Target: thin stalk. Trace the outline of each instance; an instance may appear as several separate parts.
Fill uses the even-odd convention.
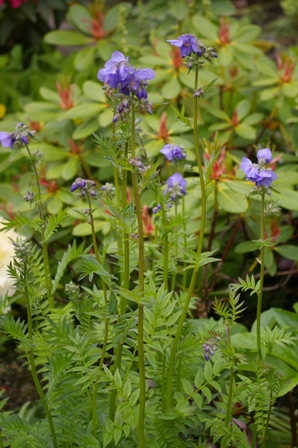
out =
[[[139,448],[145,448],[145,385],[146,387],[145,378],[145,368],[144,345],[144,306],[140,301],[138,307],[138,351],[139,371],[140,387],[139,410],[139,425],[138,429],[139,439]],[[132,170],[132,180],[134,195],[138,227],[138,238],[139,260],[139,282],[138,287],[141,302],[144,292],[144,260],[145,256],[144,247],[144,238],[142,216],[142,212],[139,192],[136,172]],[[131,112],[131,158],[135,159],[135,115],[134,106],[132,103]]]
[[[163,240],[163,281],[165,290],[168,289],[168,277],[169,257],[169,244],[168,235],[167,231],[164,235]],[[167,221],[166,216],[164,204],[163,203],[161,207],[162,214],[162,218],[164,230],[165,231],[167,225]]]
[[[266,420],[265,429],[264,427],[263,435],[262,448],[266,448],[266,444],[268,433],[269,424],[272,410],[272,400],[271,398],[269,406],[268,413]]]
[[[189,306],[189,305],[195,286],[199,269],[199,261],[197,261],[194,267],[187,295],[185,299],[181,315],[179,319],[176,333],[173,342],[169,363],[167,381],[167,407],[170,408],[172,404],[172,397],[173,379],[176,354],[179,341],[184,322]],[[200,229],[197,250],[197,258],[202,254],[206,215],[206,194],[204,177],[203,173],[202,160],[199,147],[198,132],[198,98],[194,96],[194,119],[193,124],[194,144],[197,160],[200,181],[202,204],[202,211]],[[198,68],[196,68],[195,77],[195,91],[198,87]]]
[[[184,256],[184,260],[186,260],[187,241],[186,226],[186,222],[184,222],[183,225],[183,245],[185,253]],[[187,265],[186,266],[186,261],[184,261],[183,281],[183,293],[185,293],[186,287],[187,271],[185,270]],[[185,217],[185,200],[183,196],[182,201],[182,216]]]
[[[93,387],[92,400],[92,424],[93,434],[95,438],[97,435],[97,426],[98,422],[96,401],[98,386],[98,379]],[[88,202],[90,213],[90,221],[92,233],[93,246],[95,255],[97,261],[101,263],[100,257],[99,255],[97,242],[96,238],[92,208],[89,192],[87,191],[86,195]],[[104,337],[102,351],[99,366],[99,372],[101,372],[104,361],[108,340],[109,324],[108,319],[109,318],[105,317],[104,322]],[[101,284],[103,292],[105,307],[107,307],[108,303],[106,286],[101,276]]]
[[[257,334],[257,361],[260,361],[262,356],[261,353],[261,321],[262,299],[264,279],[264,268],[265,270],[264,261],[264,252],[265,248],[264,245],[261,249],[260,258],[260,265],[261,263],[260,271],[260,282],[259,291],[257,295],[257,330],[256,328]],[[265,189],[263,189],[261,195],[262,199],[261,204],[261,214],[260,231],[260,235],[261,241],[264,241],[265,229],[264,221],[265,207]]]
[[[178,243],[179,239],[177,226],[175,226],[175,260],[179,259],[178,258]],[[172,281],[172,285],[171,290],[174,291],[175,287],[176,278],[177,274],[175,271],[173,274]],[[175,202],[175,217],[177,217],[178,208],[177,206],[177,202]]]
[[[28,337],[30,345],[29,356],[28,360],[30,365],[32,377],[37,391],[45,411],[48,422],[53,444],[54,448],[58,448],[55,430],[52,417],[43,391],[39,381],[35,366],[34,357],[32,346],[32,336],[33,332],[32,321],[31,306],[29,296],[27,281],[27,265],[25,262],[24,271],[24,292],[27,310],[28,330]]]
[[[39,214],[39,217],[41,221],[41,243],[42,247],[44,268],[45,280],[45,284],[47,292],[49,304],[49,307],[52,308],[54,307],[54,298],[51,291],[52,289],[52,285],[50,268],[48,252],[47,244],[45,241],[44,224],[45,224],[42,207],[42,198],[39,180],[39,177],[36,166],[28,145],[25,145],[30,159],[34,174],[36,184],[37,192],[37,200],[36,202]]]
[[[4,448],[4,446],[1,433],[0,431],[0,448]]]
[[[123,255],[124,261],[123,270],[121,276],[121,284],[124,289],[128,289],[129,285],[130,271],[130,255],[129,251],[130,247],[129,240],[129,236],[128,232],[123,231]],[[123,172],[123,180],[121,188],[121,195],[119,199],[122,211],[126,208],[127,204],[127,172],[125,169]],[[114,365],[116,370],[118,368],[120,373],[121,367],[121,363],[123,347],[123,341],[120,341],[115,349],[115,361]],[[114,420],[116,408],[117,389],[113,389],[111,393],[110,399],[109,410],[109,417]],[[126,311],[127,301],[126,297],[121,296],[120,301],[120,318]],[[128,145],[126,141],[124,149],[124,159],[126,159],[128,155]]]
[[[234,374],[233,365],[231,365],[230,370],[230,378],[229,389],[227,406],[226,410],[225,425],[228,427],[230,423],[231,415],[231,411],[233,392],[233,388]]]

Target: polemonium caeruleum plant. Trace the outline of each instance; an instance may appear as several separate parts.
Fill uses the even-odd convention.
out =
[[[136,156],[136,149],[135,145],[136,135],[136,124],[135,113],[136,109],[145,112],[152,113],[152,107],[148,100],[146,88],[148,84],[147,81],[153,79],[155,74],[151,68],[137,69],[130,65],[129,61],[129,57],[125,57],[120,51],[114,51],[111,58],[106,64],[104,68],[99,70],[98,75],[98,79],[105,83],[107,94],[113,97],[115,102],[114,111],[114,122],[126,120],[130,118],[131,133],[130,138],[130,154],[128,151],[128,138],[125,145],[125,156],[129,158],[129,162],[132,167],[132,180],[137,221],[138,255],[138,267],[139,271],[138,280],[138,347],[140,390],[139,413],[139,447],[145,447],[145,429],[144,425],[145,417],[145,393],[146,389],[145,378],[144,337],[144,306],[141,301],[144,293],[144,275],[145,271],[144,262],[145,257],[144,246],[144,237],[142,215],[142,209],[140,199],[140,190],[137,173],[144,172],[144,166]],[[126,270],[124,274],[125,281],[124,286],[128,287],[129,271],[129,247],[127,243],[127,235],[123,235],[125,240],[123,245]],[[120,369],[122,353],[122,344],[119,343],[115,353],[116,359],[115,363],[116,367]],[[115,413],[115,405],[117,390],[111,394],[110,411],[109,415],[113,420]],[[121,310],[121,314],[124,314],[126,310],[126,302],[122,299]],[[126,175],[123,184],[124,195],[126,195]]]
[[[258,358],[261,359],[261,320],[262,300],[264,277],[264,253],[266,245],[270,244],[270,240],[269,242],[265,240],[265,230],[264,219],[266,211],[265,208],[265,195],[270,193],[270,187],[273,181],[277,179],[276,173],[268,166],[272,159],[272,154],[270,148],[266,148],[258,150],[257,155],[258,163],[252,163],[250,159],[243,157],[240,167],[246,175],[247,180],[255,183],[254,192],[256,194],[260,194],[262,199],[261,206],[260,238],[259,247],[261,251],[260,256],[260,279],[257,293],[258,297],[257,310],[257,336]]]
[[[168,40],[169,43],[179,48],[181,56],[184,60],[185,65],[191,70],[195,70],[195,76],[193,96],[193,121],[191,125],[193,129],[194,146],[195,150],[199,174],[202,203],[202,209],[200,227],[197,250],[197,261],[194,267],[192,276],[187,295],[179,321],[178,327],[173,344],[171,352],[168,370],[167,385],[167,407],[171,407],[172,400],[173,378],[176,353],[184,322],[195,286],[200,265],[200,255],[202,254],[206,215],[206,205],[207,201],[206,192],[206,187],[202,164],[202,155],[200,151],[199,144],[198,113],[198,100],[204,93],[203,89],[199,87],[199,71],[203,66],[205,60],[211,62],[217,55],[213,48],[206,48],[202,41],[191,34],[184,34],[175,40]]]

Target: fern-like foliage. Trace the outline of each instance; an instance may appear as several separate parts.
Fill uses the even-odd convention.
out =
[[[59,212],[55,215],[51,215],[47,220],[45,228],[44,237],[44,241],[46,242],[49,240],[63,220],[66,218],[67,214],[67,210],[59,210]]]
[[[244,291],[251,291],[250,296],[254,294],[258,294],[260,291],[260,280],[256,282],[253,275],[250,278],[248,274],[245,280],[239,277],[239,279],[238,277],[239,283],[234,283],[230,285],[230,287],[232,291],[236,291],[240,289]]]
[[[87,251],[86,248],[84,251],[84,246],[83,242],[77,249],[76,241],[74,241],[73,245],[68,247],[67,251],[64,254],[61,260],[58,264],[57,271],[54,279],[52,283],[52,289],[51,293],[54,294],[65,271],[69,263]]]

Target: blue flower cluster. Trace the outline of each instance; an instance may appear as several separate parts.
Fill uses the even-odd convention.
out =
[[[81,197],[85,197],[87,193],[92,197],[95,198],[97,194],[95,190],[96,184],[96,182],[91,180],[79,178],[77,178],[73,183],[71,186],[70,191],[73,192],[78,189],[80,190],[80,195]]]
[[[210,62],[211,62],[213,58],[217,58],[218,57],[216,53],[212,47],[207,48],[200,39],[197,39],[193,34],[187,33],[189,34],[184,34],[180,36],[175,40],[166,40],[171,44],[179,48],[182,59],[193,54],[199,57],[203,57],[202,56]]]
[[[114,51],[110,60],[106,62],[105,67],[98,71],[98,79],[107,84],[114,89],[118,89],[123,95],[128,96],[135,94],[138,99],[147,99],[148,95],[145,87],[148,85],[147,81],[153,79],[155,76],[155,71],[149,68],[141,69],[136,69],[129,64],[129,57],[125,57],[120,51]]]
[[[269,188],[272,182],[278,178],[277,174],[265,165],[270,163],[272,159],[272,154],[270,149],[265,148],[258,151],[257,154],[258,163],[252,163],[251,160],[245,157],[242,158],[242,162],[239,167],[243,170],[246,175],[246,179],[250,181],[255,183],[257,187],[262,187]]]
[[[186,155],[184,153],[182,148],[177,145],[171,144],[166,144],[162,150],[159,151],[164,155],[167,160],[172,162],[176,160],[186,159]]]
[[[29,139],[30,137],[34,137],[35,133],[35,131],[30,131],[27,126],[20,122],[21,123],[17,123],[16,127],[15,132],[8,133],[6,132],[0,132],[0,141],[2,146],[5,147],[9,147],[10,149],[14,149],[14,147],[23,147],[23,146],[28,144],[29,143]]]

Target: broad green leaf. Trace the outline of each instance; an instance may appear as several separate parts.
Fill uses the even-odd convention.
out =
[[[186,394],[191,396],[192,395],[194,391],[193,386],[187,379],[183,378],[182,378],[181,382],[182,380],[183,390],[184,390]]]
[[[116,5],[112,7],[110,7],[105,15],[104,22],[104,30],[108,31],[109,32],[114,30],[118,25],[119,20],[122,16],[124,10],[127,14],[129,12],[132,6],[131,3],[125,2],[121,2]]]
[[[275,79],[276,83],[278,80],[278,75],[276,66],[271,59],[268,58],[263,55],[263,57],[256,60],[255,63],[257,68],[262,75],[267,75],[271,78]]]
[[[114,380],[117,387],[117,388],[121,388],[122,386],[122,381],[120,373],[118,368],[117,368],[114,376]]]
[[[226,186],[225,186],[223,182],[218,182],[218,202],[220,207],[226,211],[232,213],[242,213],[246,211],[248,207],[248,202],[244,195],[231,190]]]
[[[257,124],[262,120],[264,115],[260,113],[255,113],[248,116],[243,120],[243,124],[249,125],[253,125]]]
[[[263,52],[258,48],[252,45],[246,44],[244,43],[234,42],[234,48],[238,49],[237,53],[241,52],[244,54],[251,54],[257,56],[263,56]]]
[[[266,101],[277,97],[280,91],[280,87],[274,87],[274,88],[262,90],[260,94],[260,97],[261,101]]]
[[[255,242],[251,241],[244,241],[246,242],[242,242],[237,245],[234,250],[235,250],[235,253],[246,253],[251,252],[257,249],[257,246]]]
[[[87,80],[89,81],[84,82],[83,87],[83,91],[86,96],[90,99],[94,101],[101,102],[105,102],[105,95],[103,90],[102,89],[102,84],[98,82]]]
[[[286,83],[282,84],[282,90],[283,94],[287,97],[296,97],[298,92],[298,85],[297,81],[293,81]]]
[[[84,102],[86,103],[81,104],[70,109],[66,112],[66,117],[70,119],[82,119],[91,118],[95,116],[101,112],[105,107],[105,105],[103,104],[94,103],[88,102],[90,103]]]
[[[204,376],[206,380],[207,381],[209,382],[212,378],[213,375],[212,366],[211,362],[206,362],[204,368]]]
[[[246,124],[242,123],[235,127],[235,130],[236,134],[243,138],[250,140],[254,140],[256,137],[256,130],[252,127]]]
[[[218,131],[226,129],[231,127],[231,124],[229,123],[223,122],[225,123],[216,123],[208,127],[209,130],[212,131]]]
[[[253,82],[252,85],[255,86],[265,86],[272,85],[276,84],[276,80],[273,78],[265,78],[260,77],[260,78]]]
[[[219,109],[214,108],[212,107],[209,111],[210,113],[221,120],[227,121],[230,125],[230,118],[228,114],[223,111]]]
[[[278,186],[277,190],[278,190],[280,194],[276,193],[273,190],[271,194],[273,200],[278,201],[278,204],[283,207],[289,210],[298,211],[298,191],[296,191],[285,188]]]
[[[83,6],[78,4],[73,4],[69,9],[67,15],[67,20],[80,30],[87,34],[90,34],[92,16],[88,10],[88,9]]]
[[[61,200],[58,195],[53,195],[47,204],[47,210],[52,214],[57,214],[62,208],[63,204]]]
[[[38,150],[44,155],[46,161],[56,161],[63,160],[67,157],[67,153],[61,148],[49,144],[43,143],[32,143],[31,142],[30,147],[34,153],[37,149]]]
[[[179,94],[181,90],[181,86],[177,78],[177,75],[171,77],[170,81],[166,82],[163,86],[161,90],[161,94],[162,94],[164,98],[168,99],[172,99],[177,97]]]
[[[25,104],[24,109],[27,114],[32,121],[41,121],[46,122],[57,119],[57,112],[58,114],[61,110],[57,103],[56,105],[51,102],[32,102],[32,103]]]
[[[93,40],[86,36],[82,34],[72,31],[56,30],[58,31],[52,31],[46,34],[44,38],[44,41],[49,44],[63,46],[79,46],[88,45]]]
[[[94,64],[95,54],[96,47],[87,47],[77,52],[74,61],[74,65],[77,71],[81,71],[86,69]]]
[[[112,43],[108,41],[104,40],[100,40],[97,44],[97,53],[100,58],[104,61],[110,59],[113,52],[116,49]],[[99,68],[103,68],[104,63],[103,65],[102,63],[102,67],[97,67]]]
[[[246,116],[247,116],[251,108],[251,103],[248,99],[244,99],[238,103],[236,107],[237,115],[239,121],[240,121]]]
[[[113,112],[111,109],[107,108],[99,115],[99,123],[101,127],[106,127],[110,125],[111,125],[113,117]]]
[[[171,2],[170,5],[170,9],[171,13],[176,19],[180,21],[184,20],[187,16],[189,12],[189,8],[187,4],[185,2],[177,1],[175,2]]]
[[[57,92],[55,92],[45,87],[41,87],[39,91],[40,95],[46,100],[50,101],[56,104],[56,107],[60,102],[60,98]]]
[[[284,257],[290,260],[297,261],[298,261],[298,246],[290,245],[282,245],[284,246],[279,246],[274,248],[274,250]]]
[[[163,57],[153,55],[150,55],[146,56],[140,57],[139,61],[147,67],[153,66],[163,66],[165,65],[165,61]]]
[[[219,32],[217,27],[210,21],[204,17],[198,14],[197,14],[193,17],[192,21],[195,28],[196,28],[200,35],[204,36],[209,39],[213,41],[217,41]]]
[[[71,156],[65,164],[62,171],[62,176],[64,180],[68,180],[73,179],[76,175],[78,170],[79,164],[79,160],[78,156]]]
[[[99,126],[98,118],[97,117],[93,119],[82,123],[76,128],[71,137],[75,140],[85,138],[92,134],[98,130]]]
[[[259,26],[255,25],[244,25],[242,24],[239,28],[234,38],[234,39],[237,43],[239,42],[244,43],[249,42],[256,39],[260,34],[261,33],[261,29]]]
[[[287,380],[282,386],[279,392],[278,393],[278,397],[281,397],[285,395],[291,391],[297,386],[298,382],[298,374],[297,372],[296,376],[287,379]]]
[[[264,250],[264,264],[271,276],[275,275],[277,267],[275,262],[274,260],[273,251],[271,248],[267,247],[265,247]]]
[[[218,58],[220,63],[223,67],[227,67],[232,63],[234,56],[234,50],[232,46],[230,45],[225,45],[225,46],[221,48],[218,52]]]

